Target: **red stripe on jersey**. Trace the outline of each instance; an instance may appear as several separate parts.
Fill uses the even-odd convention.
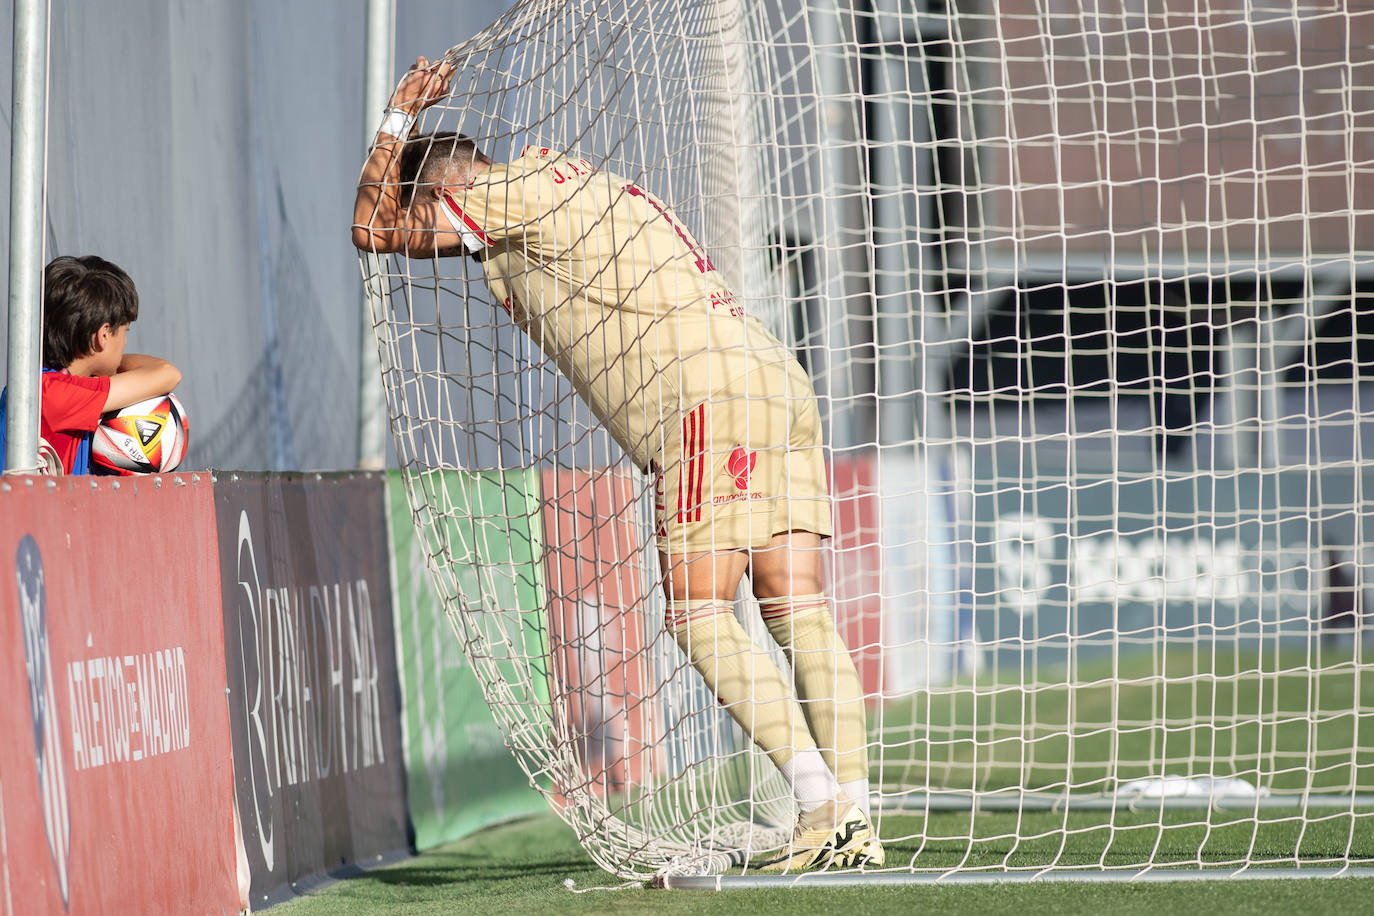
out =
[[[481,227],[459,207],[451,194],[445,191],[443,199],[452,211],[476,236],[483,245],[487,245],[491,242]]]
[[[687,485],[687,518],[694,522],[701,517],[699,502],[701,498],[701,483],[697,483],[701,475],[701,416],[698,409],[691,412],[691,463],[687,467],[688,480]]]
[[[682,460],[679,464],[678,503],[678,522],[700,521],[702,510],[700,503],[704,465],[705,426],[704,422],[705,404],[703,403],[682,418]]]
[[[675,220],[670,211],[660,204],[642,189],[633,184],[626,184],[625,191],[631,195],[641,198],[661,216],[666,220],[695,259],[695,265],[700,272],[704,274],[716,270],[708,255],[701,250],[695,239],[690,236]]]
[[[688,466],[688,497],[687,501],[688,513],[688,520],[695,520],[694,510],[697,505],[698,493],[697,477],[700,458],[700,429],[697,410],[693,410],[689,416],[691,431],[691,456]]]
[[[706,463],[705,448],[706,433],[705,428],[705,405],[703,402],[693,413],[694,424],[696,431],[696,454],[693,472],[693,484],[694,508],[693,521],[700,521],[702,516],[703,482]]]
[[[688,476],[687,469],[690,465],[692,445],[689,432],[691,413],[681,419],[681,433],[680,458],[678,465],[677,519],[679,523],[686,521],[684,512],[687,496],[686,492]]]

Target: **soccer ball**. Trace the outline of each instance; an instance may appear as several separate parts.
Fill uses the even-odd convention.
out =
[[[92,437],[91,448],[91,464],[100,471],[124,475],[170,472],[175,469],[184,457],[188,442],[189,426],[185,409],[175,395],[169,393],[142,401],[105,415]]]

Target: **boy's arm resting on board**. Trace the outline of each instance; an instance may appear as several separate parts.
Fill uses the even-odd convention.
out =
[[[409,206],[402,206],[400,165],[407,138],[394,136],[383,130],[378,135],[363,169],[357,189],[352,231],[352,243],[361,250],[379,253],[402,253],[414,257],[434,257],[461,248],[461,239],[456,232],[443,229],[436,199],[422,200],[417,194]],[[421,56],[391,96],[390,108],[400,110],[413,117],[448,95],[452,67],[444,60],[433,65]]]
[[[118,372],[110,378],[109,394],[102,412],[121,409],[149,398],[168,393],[178,385],[182,377],[178,368],[163,358],[146,355],[126,353],[121,361]]]

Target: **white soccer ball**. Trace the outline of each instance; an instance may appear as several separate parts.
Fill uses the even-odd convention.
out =
[[[164,473],[174,470],[184,457],[188,443],[189,425],[185,409],[175,395],[170,393],[145,400],[105,415],[91,440],[91,461],[94,466],[121,475]]]

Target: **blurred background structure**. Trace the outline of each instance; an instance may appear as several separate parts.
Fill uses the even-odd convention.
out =
[[[50,12],[46,260],[56,255],[97,253],[125,267],[140,289],[142,315],[131,331],[129,350],[166,355],[185,372],[179,392],[191,413],[192,437],[185,468],[319,469],[356,467],[361,294],[356,251],[349,242],[353,192],[364,153],[363,137],[382,115],[363,111],[366,3],[290,2],[189,3],[145,0],[109,5],[52,0]],[[396,9],[396,59],[401,69],[418,54],[435,54],[497,16],[508,4],[475,0],[401,0]],[[0,149],[10,150],[11,72],[0,67]],[[12,2],[0,3],[0,47],[12,45]],[[8,211],[9,185],[0,186],[0,205]],[[0,278],[8,285],[8,261],[0,258]],[[8,327],[0,321],[0,349],[8,342]]]

